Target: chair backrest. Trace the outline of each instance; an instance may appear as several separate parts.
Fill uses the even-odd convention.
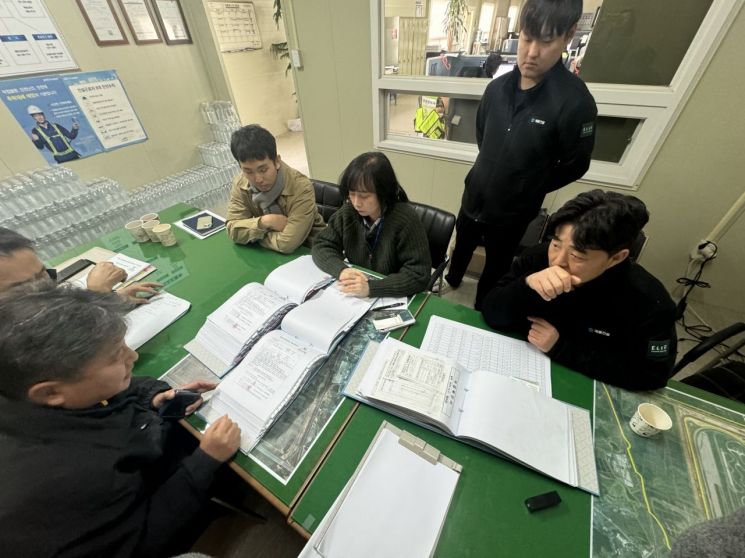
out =
[[[339,189],[338,185],[328,182],[311,179],[314,187],[316,205],[325,222],[328,222],[329,218],[343,205],[344,200]]]
[[[446,260],[448,248],[453,231],[455,227],[456,218],[454,214],[438,208],[427,205],[414,202],[410,202],[411,206],[416,212],[423,224],[428,238],[432,263],[432,267],[436,269]]]

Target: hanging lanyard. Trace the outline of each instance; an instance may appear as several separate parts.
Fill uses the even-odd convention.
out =
[[[374,241],[370,249],[369,260],[369,266],[372,270],[372,261],[375,250],[378,244],[383,226],[384,220],[382,217],[377,227]]]

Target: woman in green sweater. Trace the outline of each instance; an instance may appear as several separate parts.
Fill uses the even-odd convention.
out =
[[[316,238],[312,252],[315,265],[338,279],[342,292],[362,297],[409,296],[425,289],[432,269],[428,241],[423,225],[408,201],[408,197],[399,183],[389,160],[383,153],[369,152],[358,156],[347,166],[340,179],[340,191],[347,200],[329,220],[328,225]],[[379,280],[368,279],[366,275],[346,265],[345,258],[352,264],[366,268],[387,276]]]

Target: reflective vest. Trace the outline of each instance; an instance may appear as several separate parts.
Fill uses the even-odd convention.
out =
[[[426,137],[434,139],[442,139],[445,134],[445,125],[436,110],[430,109],[420,106],[415,113],[414,126],[415,132],[421,133]]]
[[[436,110],[431,110],[424,119],[421,125],[421,131],[426,137],[434,139],[442,139],[445,134],[445,124]]]
[[[50,122],[50,126],[56,131],[56,135],[47,135],[43,129],[39,126],[35,127],[35,129],[41,136],[54,156],[63,156],[72,153],[74,150],[67,138],[60,130],[56,124]],[[54,141],[55,139],[61,141],[65,148],[65,149],[61,151],[57,149]]]

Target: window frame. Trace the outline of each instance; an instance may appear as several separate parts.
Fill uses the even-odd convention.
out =
[[[599,116],[638,118],[642,120],[620,162],[614,163],[592,160],[589,170],[580,181],[637,190],[674,124],[741,8],[745,0],[713,0],[711,6],[693,39],[669,86],[646,86],[619,84],[586,83],[596,101]],[[389,137],[387,130],[387,92],[421,95],[453,96],[480,99],[490,79],[425,76],[396,76],[383,74],[384,0],[371,0],[372,42],[372,105],[374,146],[379,149],[439,158],[465,163],[473,163],[478,153],[477,145],[424,138]]]

